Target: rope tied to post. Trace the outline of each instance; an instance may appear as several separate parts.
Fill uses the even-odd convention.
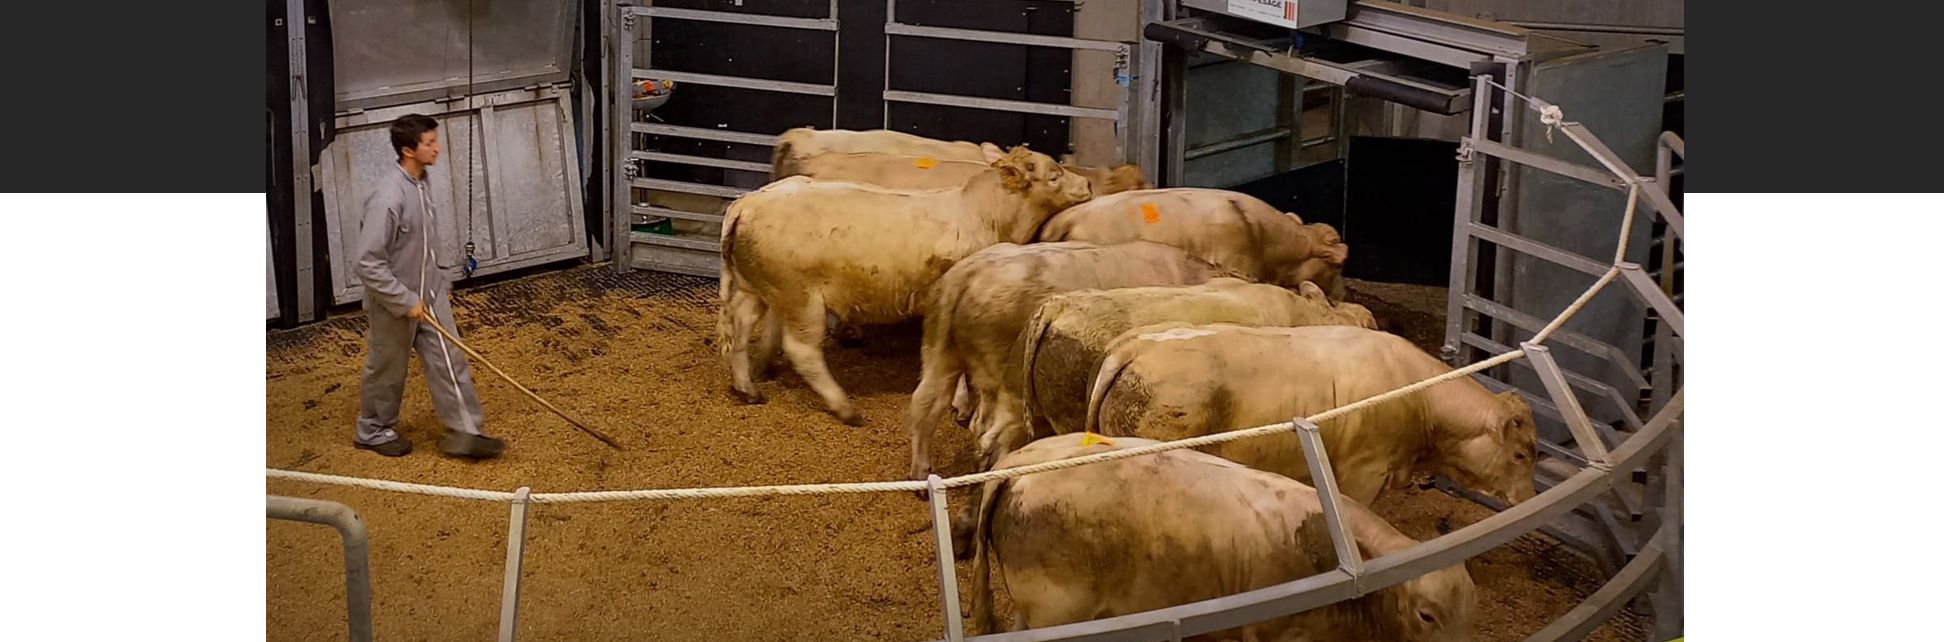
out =
[[[1547,125],[1546,136],[1549,144],[1553,142],[1553,133],[1563,122],[1563,111],[1556,105],[1545,103],[1539,110],[1541,124]]]

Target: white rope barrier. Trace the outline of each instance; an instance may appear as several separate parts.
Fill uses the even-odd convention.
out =
[[[545,493],[531,493],[526,500],[533,503],[568,503],[807,495],[915,492],[929,489],[926,481],[888,481],[875,482]],[[1294,431],[1293,422],[1277,423],[1031,465],[976,473],[945,479],[942,483],[945,488],[957,488],[1039,473],[1181,449],[1199,447]],[[518,502],[516,493],[331,475],[271,468],[266,470],[269,478],[426,495],[499,502]],[[1531,338],[1530,344],[1542,344],[1619,275],[1641,187],[1637,176],[1608,167],[1631,186],[1614,264],[1590,287]],[[1514,350],[1473,364],[1304,418],[1313,425],[1525,357],[1524,350]],[[1557,106],[1513,91],[1489,79],[1484,81],[1530,103],[1550,129],[1566,122]],[[1588,145],[1566,131],[1582,148]]]
[[[511,502],[515,497],[515,493],[419,484],[276,469],[267,469],[267,477],[274,479],[286,479],[332,485],[350,486],[406,493],[488,501]]]

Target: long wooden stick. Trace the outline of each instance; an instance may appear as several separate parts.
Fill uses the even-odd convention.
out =
[[[620,445],[608,437],[592,429],[570,416],[518,382],[445,329],[439,323],[421,320],[421,323],[430,327],[447,340],[458,346],[465,352],[497,375],[540,404],[575,427],[615,449],[624,450]]]

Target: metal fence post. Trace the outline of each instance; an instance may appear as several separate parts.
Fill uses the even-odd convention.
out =
[[[1585,457],[1593,467],[1611,471],[1610,454],[1598,435],[1565,378],[1562,370],[1552,358],[1546,346],[1530,342],[1520,345],[1533,366]]]
[[[941,478],[934,474],[928,477],[929,499],[935,539],[941,591],[945,636],[946,642],[961,642],[964,638],[964,627],[961,615],[959,594],[956,582],[956,571],[951,534],[951,525],[947,508],[947,493]]]
[[[633,76],[636,17],[629,6],[617,4],[613,8],[612,24],[616,27],[609,37],[609,56],[611,96],[609,127],[609,160],[611,225],[613,270],[624,274],[632,269],[633,248],[632,233],[634,217],[632,183],[636,166],[630,153],[633,149]]]
[[[277,496],[268,496],[267,516],[272,519],[304,522],[332,526],[338,531],[343,541],[343,556],[346,573],[346,600],[351,642],[369,642],[373,639],[369,553],[367,533],[362,521],[352,509],[340,503],[318,500]]]
[[[1463,302],[1471,290],[1477,258],[1477,246],[1472,237],[1472,226],[1481,220],[1489,158],[1471,150],[1471,141],[1490,140],[1489,117],[1491,109],[1492,86],[1488,83],[1489,77],[1482,74],[1473,79],[1474,103],[1469,132],[1460,150],[1458,188],[1454,211],[1445,338],[1440,355],[1453,367],[1469,364],[1462,341],[1466,314]]]
[[[1343,499],[1318,428],[1314,423],[1299,417],[1291,421],[1300,442],[1318,495],[1340,569],[1351,577],[1354,595],[1364,595],[1362,583],[1363,560],[1352,531],[1347,523],[1343,507]]]
[[[1669,639],[1680,636],[1684,631],[1684,593],[1683,574],[1684,552],[1683,509],[1684,423],[1677,420],[1673,425],[1671,438],[1665,452],[1664,490],[1665,494],[1662,522],[1663,567],[1652,600],[1656,639]]]
[[[500,618],[499,642],[511,642],[515,639],[520,580],[522,571],[527,509],[529,504],[530,488],[522,486],[515,491],[515,497],[511,505]]]

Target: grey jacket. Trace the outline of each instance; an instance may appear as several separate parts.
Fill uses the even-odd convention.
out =
[[[379,184],[366,200],[360,225],[353,271],[364,286],[365,307],[372,310],[374,303],[397,316],[405,316],[413,306],[423,300],[429,304],[439,293],[449,291],[448,276],[438,268],[437,253],[441,243],[427,184],[410,176],[396,164],[391,171],[381,173]]]

